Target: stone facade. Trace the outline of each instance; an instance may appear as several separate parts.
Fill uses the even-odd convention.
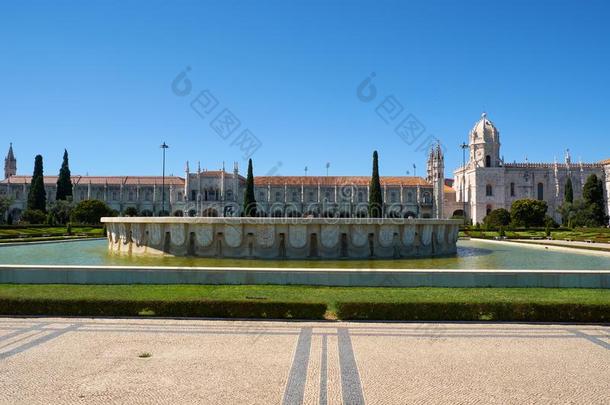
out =
[[[164,205],[166,214],[173,216],[186,216],[227,217],[240,215],[246,182],[235,163],[232,172],[227,172],[224,167],[217,171],[197,169],[192,172],[187,162],[184,177],[166,176],[164,189],[161,176],[72,176],[74,201],[97,199],[104,201],[113,209],[123,213],[128,207],[136,208],[144,217],[161,215]],[[324,217],[359,217],[367,215],[370,176],[255,176],[255,195],[261,216],[276,217],[299,217],[303,216]],[[451,208],[452,189],[444,184],[444,161],[441,150],[437,147],[431,151],[427,177],[381,176],[381,182],[386,216],[406,218],[441,218],[451,214],[443,211],[444,206]],[[31,180],[30,176],[16,175],[16,160],[9,165],[9,176],[0,182],[0,196],[8,196],[13,200],[9,214],[16,220],[25,208]],[[48,202],[55,199],[57,176],[44,176]],[[6,162],[14,160],[12,145]],[[161,201],[165,194],[165,205]]]
[[[581,198],[584,184],[589,175],[594,174],[603,179],[606,186],[606,213],[610,210],[608,203],[610,199],[610,160],[597,163],[572,162],[569,150],[566,152],[564,162],[544,163],[505,163],[500,154],[500,133],[484,113],[469,134],[469,157],[465,167],[461,167],[454,172],[455,180],[453,185],[458,214],[462,211],[462,203],[466,201],[466,217],[474,223],[481,223],[488,212],[501,207],[509,210],[514,201],[527,198],[547,201],[549,208],[548,214],[559,222],[561,218],[558,209],[563,202],[565,185],[568,178],[572,180],[575,199]]]
[[[115,253],[141,255],[162,255],[240,258],[293,259],[396,258],[434,256],[455,254],[460,221],[454,220],[388,218],[382,219],[328,218],[172,218],[112,217],[102,219],[108,230],[109,249]]]

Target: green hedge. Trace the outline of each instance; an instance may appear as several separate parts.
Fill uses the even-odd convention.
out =
[[[263,302],[249,301],[223,301],[201,300],[168,301],[156,300],[84,300],[20,298],[15,299],[0,298],[0,315],[16,315],[23,316],[34,315],[57,316],[149,316],[172,317],[203,317],[290,319],[323,319],[327,308],[326,304],[318,303]]]
[[[610,322],[610,305],[606,304],[535,303],[427,303],[412,303],[338,302],[336,305],[338,318],[346,320],[394,320],[417,321],[517,321],[540,322]]]

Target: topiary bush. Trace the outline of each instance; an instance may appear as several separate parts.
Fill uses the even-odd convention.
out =
[[[340,302],[336,304],[338,318],[345,320],[391,320],[414,321],[516,321],[539,322],[610,322],[610,305],[604,304],[529,303],[493,302],[484,303],[434,302],[428,303],[414,302],[392,303],[364,302]]]
[[[93,300],[82,299],[74,300],[61,298],[55,299],[23,298],[0,298],[0,315],[96,316],[140,316],[185,317],[259,318],[276,319],[323,319],[328,305],[321,303],[276,302],[244,301],[188,300],[180,301],[144,300]]]

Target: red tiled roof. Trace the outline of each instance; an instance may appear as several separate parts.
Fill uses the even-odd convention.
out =
[[[94,185],[122,185],[134,185],[138,184],[145,185],[152,185],[156,184],[161,185],[163,181],[162,176],[85,176],[73,175],[71,177],[73,184],[82,185],[86,185],[90,183]],[[15,176],[11,176],[10,179],[4,179],[1,183],[5,184],[9,182],[12,184],[21,184],[25,183],[29,184],[31,181],[31,176],[17,175]],[[184,179],[176,176],[165,176],[165,185],[173,185],[184,186]],[[57,182],[58,176],[44,176],[44,181],[45,185],[55,185]]]
[[[324,187],[339,185],[352,185],[367,186],[370,182],[370,176],[256,176],[253,183],[257,186],[264,186],[269,185],[274,186],[295,185],[316,186],[319,184]],[[394,176],[382,176],[380,179],[381,185],[396,186],[418,186],[430,186],[430,184],[420,177]]]

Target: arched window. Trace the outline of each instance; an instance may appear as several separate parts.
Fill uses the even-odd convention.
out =
[[[492,185],[488,184],[486,186],[486,196],[493,196],[493,190]]]
[[[515,196],[515,183],[510,183],[510,196],[513,197]]]
[[[390,195],[390,198],[391,202],[397,202],[396,192],[394,191],[392,191]]]
[[[491,205],[487,205],[486,208],[486,215],[489,215],[490,214],[492,210],[492,206]]]
[[[227,190],[226,195],[228,201],[233,201],[233,191],[231,190]]]
[[[407,194],[407,202],[412,203],[413,201],[413,193],[409,191]]]
[[[363,202],[364,200],[363,193],[364,192],[360,191],[358,193],[358,202]]]
[[[281,200],[281,194],[278,190],[275,194],[275,201],[278,202]]]
[[[491,167],[491,157],[490,155],[486,155],[485,162],[485,167]]]
[[[538,183],[537,188],[537,199],[539,200],[543,200],[544,198],[544,187],[543,183]]]
[[[308,198],[310,202],[314,202],[314,195],[313,191],[309,191],[308,196],[309,194],[309,198]]]
[[[428,204],[432,203],[431,194],[429,192],[425,192],[423,195],[423,202],[426,204]]]

